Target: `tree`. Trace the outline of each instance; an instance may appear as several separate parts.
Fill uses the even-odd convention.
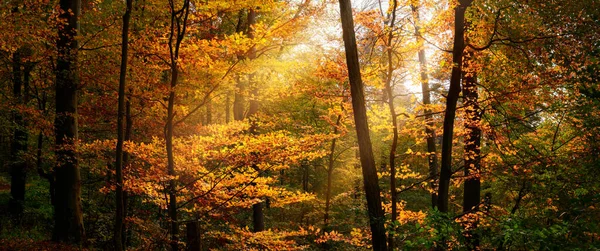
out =
[[[455,7],[454,44],[452,52],[452,69],[450,82],[450,86],[446,100],[446,109],[444,115],[442,146],[442,156],[438,192],[438,201],[437,206],[439,211],[444,213],[448,212],[449,187],[452,174],[452,152],[454,127],[454,123],[456,112],[457,102],[460,94],[462,69],[463,51],[465,47],[464,42],[465,14],[466,9],[471,5],[472,0],[460,0],[459,5]]]
[[[349,0],[339,0],[344,44],[350,85],[351,89],[352,104],[360,154],[360,158],[363,176],[364,187],[366,195],[369,217],[372,235],[372,240],[373,250],[387,250],[386,233],[384,226],[384,213],[381,205],[381,201],[379,185],[369,132],[367,119],[363,86],[361,75],[355,36],[351,5]]]
[[[481,126],[481,110],[479,106],[477,84],[477,70],[474,65],[475,59],[473,51],[469,51],[465,54],[462,81],[463,104],[465,107],[465,116],[464,125],[466,129],[466,133],[464,141],[464,174],[466,178],[464,183],[463,204],[463,213],[475,215],[479,211],[481,186],[480,180],[481,162],[481,137],[482,133]],[[478,249],[479,245],[479,238],[474,230],[477,226],[476,218],[474,223],[468,225],[467,238],[467,248],[474,250]]]
[[[131,18],[132,6],[133,0],[127,0],[125,12],[123,16],[121,48],[121,62],[119,80],[118,103],[117,132],[116,159],[115,168],[116,178],[116,208],[114,233],[114,237],[115,250],[123,250],[123,224],[125,217],[123,182],[123,144],[125,139],[124,124],[126,110],[125,97],[128,51],[128,47],[129,23]]]
[[[423,41],[420,24],[420,10],[419,1],[415,5],[411,5],[415,25],[414,26],[415,31],[414,32],[418,45],[420,46],[418,52],[419,68],[420,80],[421,84],[423,105],[426,107],[431,105],[431,90],[430,90],[427,66],[427,61],[425,53],[425,49],[422,45]],[[425,129],[428,158],[429,175],[432,180],[430,183],[430,188],[434,191],[436,190],[436,181],[438,178],[438,162],[436,146],[436,134],[434,128],[432,109],[426,108],[424,112],[426,123]],[[431,198],[432,208],[437,207],[437,193],[432,191]]]
[[[392,44],[394,36],[394,28],[396,17],[397,0],[393,0],[391,8],[391,19],[387,29],[389,29],[386,43],[387,47],[386,49],[387,57],[387,69],[385,83],[385,92],[391,119],[392,119],[393,132],[389,155],[390,177],[391,208],[391,219],[393,225],[397,219],[397,202],[398,202],[396,185],[396,152],[398,145],[398,124],[394,101],[395,97],[392,85],[393,73],[394,71],[393,48]],[[394,241],[394,234],[389,234],[388,239],[389,249],[393,250],[395,246]]]
[[[169,197],[168,212],[169,216],[171,248],[175,251],[179,249],[178,239],[179,227],[177,212],[177,186],[175,178],[177,174],[175,170],[175,163],[173,149],[173,142],[174,120],[175,114],[174,109],[176,94],[176,87],[178,83],[179,73],[179,54],[181,43],[185,37],[188,21],[188,17],[190,10],[190,0],[184,0],[180,9],[173,0],[169,0],[170,12],[170,27],[168,43],[170,59],[170,71],[171,75],[169,87],[169,92],[167,108],[167,115],[165,129],[165,135],[167,158],[167,167],[168,173],[171,177],[169,181],[168,193]]]
[[[27,150],[28,133],[26,127],[22,114],[18,111],[13,111],[13,117],[14,129],[12,142],[10,151],[11,161],[10,165],[11,183],[11,188],[10,211],[17,220],[22,216],[24,200],[25,200],[27,165],[24,156]],[[31,67],[29,62],[23,62],[31,53],[31,49],[27,47],[21,47],[13,55],[12,69],[13,95],[16,108],[27,104],[28,92]]]
[[[78,75],[77,66],[77,52],[79,44],[76,38],[79,28],[79,17],[81,5],[80,0],[61,0],[58,31],[58,38],[57,45],[58,55],[56,67],[56,86],[55,90],[56,112],[54,126],[56,141],[56,152],[57,164],[55,168],[56,185],[55,190],[54,218],[55,222],[53,234],[53,240],[61,242],[67,242],[82,243],[86,241],[85,229],[83,223],[83,215],[81,201],[81,182],[80,171],[75,147],[78,139],[77,104]]]

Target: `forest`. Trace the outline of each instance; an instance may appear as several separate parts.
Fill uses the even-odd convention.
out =
[[[0,5],[0,250],[441,250],[600,250],[600,0],[123,0],[1,0]]]

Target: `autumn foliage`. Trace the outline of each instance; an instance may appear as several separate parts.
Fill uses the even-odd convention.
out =
[[[246,0],[234,1],[146,0],[120,1],[90,0],[26,0],[0,2],[0,250],[364,250],[387,246],[389,250],[588,250],[600,249],[600,168],[600,84],[600,8],[597,1],[489,0],[419,0],[351,1],[357,61],[347,61],[348,41],[343,40],[338,1],[324,0]],[[365,137],[354,129],[367,125],[375,165],[369,170],[361,160]],[[366,118],[357,112],[356,88],[353,69],[360,69]]]

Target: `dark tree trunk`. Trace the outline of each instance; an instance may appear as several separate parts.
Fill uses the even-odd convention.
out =
[[[128,141],[131,140],[132,129],[133,125],[133,119],[131,113],[131,107],[130,96],[126,98],[125,107],[125,115],[126,125],[125,130],[124,141]],[[132,232],[131,229],[127,227],[127,224],[124,224],[122,230],[122,241],[124,249],[130,244]],[[124,220],[127,216],[127,213],[131,208],[129,204],[130,197],[127,191],[123,191],[123,204]],[[129,152],[123,151],[123,167],[127,166],[130,157]],[[128,90],[131,94],[132,89]]]
[[[309,167],[306,163],[302,163],[301,165],[302,169],[302,188],[304,192],[308,192],[309,186]],[[282,169],[280,173],[282,177],[284,175],[283,171]],[[283,184],[283,178],[282,180],[282,186]]]
[[[16,219],[20,219],[22,215],[25,197],[26,171],[26,163],[22,154],[27,151],[27,147],[28,135],[21,111],[15,110],[13,113],[13,119],[14,127],[13,138],[11,146],[10,160],[11,188],[11,196],[9,205],[9,209],[15,220]],[[25,105],[23,91],[27,89],[24,87],[24,72],[22,68],[24,67],[22,56],[24,49],[20,48],[13,54],[13,95],[16,105]]]
[[[46,172],[43,167],[43,161],[42,152],[43,148],[44,136],[40,130],[37,137],[36,163],[36,170],[39,176],[45,179],[49,182],[49,190],[51,205],[54,206],[55,204],[55,176],[54,172],[50,170]],[[43,95],[37,97],[38,104],[38,108],[44,116],[48,116],[48,112],[46,108],[47,98],[47,93],[43,91]]]
[[[125,217],[123,182],[123,158],[124,130],[125,115],[126,111],[125,102],[126,77],[128,56],[128,43],[129,25],[132,8],[132,0],[126,0],[126,9],[123,16],[122,33],[121,56],[121,61],[119,81],[118,102],[117,133],[116,158],[115,170],[116,176],[116,207],[115,222],[113,235],[114,244],[117,251],[123,250],[123,225]]]
[[[464,142],[464,172],[466,179],[464,185],[463,208],[463,213],[475,213],[479,210],[481,185],[480,184],[480,155],[481,133],[480,125],[481,117],[481,111],[478,101],[477,78],[477,73],[473,66],[472,62],[474,62],[473,51],[465,52],[462,89],[463,97],[463,101],[466,111],[465,115],[466,117],[464,122],[467,133]],[[472,222],[468,228],[470,229],[467,233],[467,244],[469,250],[477,250],[479,246],[479,237],[472,230],[477,228],[477,222]]]
[[[202,248],[200,236],[200,229],[199,222],[195,221],[194,222],[190,222],[186,224],[186,225],[187,246],[186,250],[191,251],[200,251]]]
[[[373,250],[387,250],[386,233],[384,225],[385,217],[381,202],[380,191],[375,163],[372,148],[367,120],[363,86],[361,75],[352,14],[352,10],[350,0],[339,0],[343,34],[351,91],[352,103],[359,147],[363,178],[372,235],[372,242]]]
[[[228,91],[226,95],[225,106],[225,123],[229,123],[231,120],[231,101],[230,94]]]
[[[246,89],[246,85],[240,77],[238,76],[236,79],[236,88],[234,96],[233,107],[233,116],[235,121],[240,121],[244,119],[244,111],[245,97],[243,93],[244,93]]]
[[[57,43],[58,55],[56,67],[56,112],[54,128],[55,132],[57,165],[55,169],[55,199],[54,212],[55,224],[53,234],[53,241],[81,243],[86,241],[81,201],[81,179],[77,156],[74,145],[78,138],[77,107],[77,92],[78,84],[77,55],[78,43],[75,38],[79,29],[78,19],[81,5],[80,0],[60,0],[60,19],[65,21],[65,25],[59,26]]]
[[[190,9],[190,0],[184,0],[181,9],[175,9],[175,0],[170,0],[171,26],[169,41],[168,41],[170,56],[170,69],[171,73],[170,86],[167,108],[167,116],[165,129],[165,138],[167,157],[167,170],[169,175],[173,177],[177,175],[175,169],[175,164],[173,148],[174,114],[174,107],[176,96],[175,88],[178,82],[178,76],[179,72],[178,65],[179,51],[181,43],[185,37],[188,16]],[[177,213],[177,185],[175,179],[170,179],[168,187],[168,212],[170,224],[169,233],[170,231],[171,250],[175,251],[179,250],[179,227]]]
[[[464,48],[464,25],[466,8],[471,4],[472,0],[460,0],[460,4],[455,9],[455,28],[453,52],[453,66],[451,75],[449,91],[446,100],[446,108],[444,116],[442,146],[442,155],[440,175],[438,191],[438,200],[437,207],[440,212],[448,212],[449,187],[452,174],[452,144],[454,128],[454,124],[456,109],[461,87],[462,61],[462,56]]]
[[[252,119],[250,129],[250,133],[256,135],[257,133],[257,126],[256,122],[253,117],[258,111],[259,106],[259,102],[257,99],[258,93],[258,89],[255,85],[254,80],[254,74],[248,74],[249,87],[253,90],[251,92],[252,96],[249,101],[249,108],[247,117]],[[265,220],[263,208],[264,208],[264,202],[260,202],[253,205],[253,231],[256,232],[265,231]],[[253,26],[256,22],[256,11],[253,9],[249,9],[247,16],[247,22],[248,28],[247,32],[248,38],[253,39],[254,37],[254,31]],[[256,58],[256,51],[253,46],[248,53],[248,59],[252,60]],[[263,170],[259,170],[257,166],[254,163],[253,168],[259,172],[259,176]]]
[[[38,134],[37,141],[36,166],[37,171],[40,176],[41,177],[45,178],[49,183],[49,192],[51,205],[54,206],[55,204],[55,177],[54,172],[48,172],[44,171],[43,166],[42,154],[43,144],[44,138],[42,133],[41,132]]]
[[[429,175],[432,180],[430,183],[430,190],[435,191],[437,187],[436,185],[438,176],[438,165],[436,145],[435,140],[436,136],[434,128],[432,110],[428,108],[424,109],[426,125],[425,131],[427,136],[426,140],[428,156]],[[424,47],[421,46],[418,52],[420,70],[420,79],[422,90],[423,105],[428,107],[431,103],[430,90],[429,86],[427,68],[427,64]],[[420,16],[418,2],[417,5],[413,5],[412,9],[414,17],[415,27],[415,35],[418,44],[422,44],[423,42],[420,31]],[[431,197],[432,209],[437,206],[437,192],[432,192]]]
[[[391,205],[391,222],[395,222],[397,219],[397,202],[396,179],[396,168],[395,164],[396,156],[396,151],[398,143],[398,126],[397,117],[394,104],[394,91],[392,87],[392,81],[394,68],[393,65],[393,51],[392,44],[394,35],[393,34],[396,16],[397,1],[393,0],[391,16],[391,20],[389,25],[389,29],[387,45],[387,71],[385,83],[386,97],[390,114],[392,120],[393,132],[392,142],[390,148],[389,156],[390,174],[390,183]],[[393,250],[395,245],[394,242],[394,230],[390,232],[388,237],[389,247],[388,245],[389,250]]]
[[[324,225],[328,227],[329,221],[329,215],[331,195],[332,183],[332,175],[334,167],[335,157],[334,155],[335,151],[337,138],[334,138],[331,144],[328,163],[327,176],[326,200],[325,208],[324,221]],[[338,127],[340,126],[341,122],[342,115],[338,115],[335,126],[334,127],[333,134],[338,134]]]
[[[246,103],[244,93],[246,90],[246,83],[240,78],[239,74],[236,78],[236,84],[234,92],[233,111],[233,116],[235,121],[240,121],[244,119],[244,107]],[[239,14],[238,21],[236,28],[236,33],[245,32],[249,31],[244,29],[244,25],[243,19],[244,11],[240,10]],[[245,58],[243,55],[239,55],[237,60],[242,60]]]

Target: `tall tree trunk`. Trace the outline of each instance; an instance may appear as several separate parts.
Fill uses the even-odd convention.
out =
[[[448,212],[449,186],[452,173],[452,143],[457,102],[459,97],[461,85],[462,63],[462,56],[464,48],[464,36],[465,12],[467,8],[472,2],[472,0],[460,0],[459,5],[455,7],[455,28],[453,52],[453,67],[451,73],[450,85],[446,101],[446,108],[444,116],[443,128],[442,151],[442,155],[440,175],[438,191],[438,200],[437,207],[440,212]]]
[[[176,10],[174,0],[170,0],[171,26],[169,40],[168,42],[170,55],[170,69],[171,73],[170,86],[167,108],[167,119],[165,129],[165,138],[167,157],[167,168],[168,174],[172,177],[176,177],[173,147],[174,113],[174,107],[176,95],[176,88],[178,81],[178,76],[179,72],[178,65],[179,51],[181,43],[184,39],[187,26],[187,21],[190,8],[190,0],[184,0],[181,9]],[[170,233],[171,249],[174,251],[179,250],[178,241],[179,225],[177,219],[177,186],[175,178],[169,179],[168,194],[168,212],[170,223]]]
[[[125,103],[125,119],[126,123],[124,139],[125,142],[131,140],[132,129],[133,125],[133,119],[131,113],[131,96],[128,96]],[[126,249],[127,245],[130,245],[131,237],[132,233],[131,228],[127,228],[127,224],[124,224],[122,230],[122,237],[123,235],[122,241],[124,249]],[[124,219],[127,217],[127,213],[131,207],[130,208],[129,201],[130,197],[127,191],[123,191],[123,209]],[[123,151],[123,167],[127,166],[129,162],[130,157],[129,152]],[[129,92],[132,93],[132,89],[130,88]]]
[[[329,215],[331,195],[332,185],[332,175],[334,167],[335,157],[334,155],[335,151],[337,138],[334,138],[331,144],[328,163],[327,176],[326,200],[325,206],[324,223],[325,226],[328,226],[329,222]],[[338,127],[340,126],[341,122],[342,115],[338,115],[335,126],[334,127],[333,134],[338,134]]]
[[[352,103],[359,147],[363,178],[370,224],[372,235],[372,242],[373,250],[387,250],[386,235],[384,224],[385,217],[381,202],[380,191],[375,163],[372,148],[367,120],[363,86],[361,75],[352,14],[352,10],[350,0],[339,0],[344,43],[351,90]]]
[[[481,123],[481,111],[478,101],[477,78],[477,73],[473,66],[474,59],[472,51],[465,52],[463,82],[462,89],[464,105],[466,109],[465,127],[467,132],[464,142],[464,172],[466,179],[464,185],[463,208],[463,213],[475,213],[479,210],[481,185],[480,182],[480,162],[481,158],[480,154],[481,134],[480,121]],[[473,230],[477,227],[477,221],[468,225],[467,238],[468,250],[478,250],[479,244],[479,238]]]
[[[56,180],[54,213],[55,223],[53,234],[53,241],[81,243],[86,241],[81,201],[81,181],[75,144],[78,139],[77,104],[78,73],[77,66],[77,56],[78,42],[76,38],[79,28],[78,18],[81,4],[79,0],[60,0],[60,19],[66,22],[58,28],[58,38],[57,45],[58,55],[56,67],[56,113],[54,127],[55,132],[57,165],[55,169]]]
[[[387,71],[385,83],[385,87],[387,95],[386,99],[387,99],[388,106],[392,121],[393,129],[392,127],[393,133],[392,142],[390,148],[389,156],[390,174],[390,183],[391,205],[391,222],[395,222],[397,219],[397,202],[396,179],[396,168],[395,164],[396,156],[396,151],[398,143],[398,128],[397,115],[395,111],[394,100],[394,91],[392,87],[392,81],[394,68],[393,63],[393,51],[392,44],[394,36],[393,34],[396,16],[397,0],[393,0],[391,15],[391,20],[389,26],[389,30],[387,42]],[[394,242],[394,231],[390,231],[388,238],[389,246],[389,250],[393,250],[395,245]]]
[[[258,88],[254,80],[254,74],[249,74],[248,77],[249,86],[251,89],[251,97],[249,100],[249,107],[247,117],[251,119],[250,133],[256,136],[257,132],[257,126],[256,122],[253,117],[258,111],[259,106],[258,95]],[[253,231],[256,232],[265,231],[265,219],[263,210],[264,206],[264,202],[259,202],[253,205]],[[256,22],[256,10],[249,8],[247,16],[247,23],[248,27],[247,32],[248,38],[253,39],[254,37],[254,28],[253,26]],[[256,58],[256,50],[253,46],[248,53],[248,59],[252,60]],[[253,168],[258,171],[260,176],[261,169],[260,171],[256,164],[253,164]]]
[[[54,206],[55,204],[55,173],[50,170],[47,173],[43,168],[43,163],[42,152],[43,148],[44,136],[42,131],[39,131],[37,138],[36,163],[36,170],[39,176],[45,178],[49,183],[49,190],[51,205]],[[46,108],[47,98],[47,93],[43,92],[42,96],[37,97],[38,104],[38,108],[44,116],[48,116],[48,112]]]
[[[15,219],[20,219],[22,215],[25,197],[26,171],[26,163],[22,154],[27,151],[27,147],[28,135],[21,111],[15,110],[13,113],[13,122],[15,127],[14,129],[10,155],[11,160],[10,163],[11,185],[11,196],[9,206],[9,210]],[[23,95],[24,89],[24,72],[22,68],[24,66],[22,57],[24,53],[24,48],[22,47],[13,54],[13,96],[17,105],[21,105],[25,104]]]
[[[424,110],[426,125],[425,131],[427,136],[426,141],[428,156],[429,175],[432,180],[430,183],[430,190],[435,191],[437,187],[436,185],[438,176],[438,165],[436,145],[435,140],[436,136],[434,128],[432,110],[428,107],[431,103],[429,83],[428,81],[427,64],[425,50],[422,45],[423,41],[420,30],[420,22],[419,3],[411,6],[413,12],[415,27],[415,35],[417,42],[421,46],[418,52],[420,79],[422,91],[422,100],[423,104],[426,108]],[[437,204],[437,193],[432,191],[431,198],[432,208],[435,208]]]
[[[121,52],[121,61],[119,81],[118,102],[117,133],[116,158],[115,170],[116,176],[116,210],[113,241],[114,239],[115,250],[119,251],[123,250],[123,224],[125,216],[123,182],[123,153],[125,109],[125,95],[127,66],[128,56],[128,43],[129,25],[132,8],[132,0],[126,0],[126,9],[123,18]]]

